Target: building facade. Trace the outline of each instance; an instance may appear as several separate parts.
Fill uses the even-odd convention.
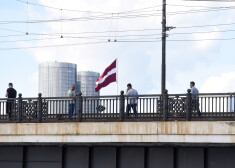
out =
[[[63,97],[67,96],[67,92],[72,83],[76,85],[77,79],[77,66],[76,64],[61,62],[47,62],[45,63],[41,63],[39,66],[39,93],[42,93],[43,98],[44,97]]]
[[[77,73],[77,82],[79,90],[81,91],[83,96],[99,96],[100,94],[99,92],[95,92],[96,82],[95,84],[96,79],[101,75],[97,72],[87,71],[81,71]]]
[[[100,94],[99,92],[95,92],[96,82],[95,83],[96,79],[101,75],[99,73],[90,71],[81,71],[77,73],[77,84],[79,89],[82,93],[83,96],[88,96],[85,100],[84,104],[83,105],[83,109],[84,113],[96,113],[98,112],[97,107],[100,103],[97,99],[89,98],[89,96],[99,96]]]

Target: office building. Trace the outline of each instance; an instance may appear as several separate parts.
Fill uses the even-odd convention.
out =
[[[81,71],[77,73],[77,82],[79,90],[81,91],[83,96],[99,96],[99,92],[95,92],[95,88],[96,84],[95,82],[96,80],[100,75],[99,73],[90,71]]]
[[[77,82],[79,90],[82,92],[82,96],[99,96],[100,94],[99,92],[95,92],[96,80],[100,75],[99,73],[90,71],[81,71],[77,73]],[[96,108],[99,104],[98,100],[97,102],[97,98],[95,99],[91,98],[87,97],[89,98],[84,99],[83,107],[83,111],[86,113],[93,113],[97,112],[97,110]]]
[[[77,79],[77,66],[76,64],[61,62],[47,62],[45,63],[41,63],[39,66],[39,93],[42,93],[43,98],[44,97],[63,97],[67,96],[67,92],[72,83],[76,85]]]

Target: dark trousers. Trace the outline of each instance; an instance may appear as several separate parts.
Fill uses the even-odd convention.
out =
[[[6,105],[6,113],[8,114],[9,118],[10,119],[11,119],[12,109],[12,108],[14,101],[10,100],[7,100]]]
[[[137,104],[127,104],[126,109],[126,115],[129,116],[129,113],[131,109],[131,107],[134,113],[135,117],[138,117],[137,108]]]
[[[200,104],[198,99],[192,99],[192,109],[197,112],[197,115],[200,116],[201,116],[200,107],[199,109]]]
[[[68,116],[71,121],[74,111],[74,109],[75,105],[73,104],[69,104],[69,111]]]

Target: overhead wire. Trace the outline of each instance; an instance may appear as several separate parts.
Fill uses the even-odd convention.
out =
[[[133,14],[123,15],[100,16],[95,16],[83,17],[79,17],[63,19],[62,18],[58,19],[54,19],[36,20],[18,21],[0,21],[0,24],[21,24],[25,23],[30,24],[47,23],[56,22],[69,22],[88,21],[99,21],[113,19],[127,19],[151,17],[161,16],[161,13],[157,13],[153,11],[149,11],[154,13]],[[175,15],[186,14],[195,13],[208,12],[224,10],[235,9],[235,6],[234,8],[224,9],[214,9],[206,10],[208,9],[194,10],[189,10],[173,12],[168,12],[167,15]]]
[[[118,19],[127,19],[147,17],[161,16],[160,13],[143,13],[145,14],[125,15],[121,15],[103,16],[95,16],[83,17],[79,17],[64,19],[52,19],[38,20],[20,21],[0,21],[0,24],[14,24],[27,23],[31,24],[42,23],[61,22],[69,22],[86,21],[97,21],[101,20]]]
[[[134,32],[151,31],[162,30],[160,29],[151,29],[129,30],[120,30],[118,31],[116,26],[116,31],[110,31],[112,30],[107,31],[95,32],[84,32],[70,33],[62,32],[62,22],[77,21],[101,20],[112,19],[119,19],[144,17],[161,16],[161,13],[155,12],[161,10],[152,10],[157,8],[162,6],[162,5],[143,8],[133,10],[117,12],[117,13],[100,12],[92,11],[82,11],[70,9],[63,9],[55,7],[38,4],[25,1],[21,0],[17,0],[17,1],[33,5],[54,9],[61,11],[61,15],[60,19],[36,20],[28,20],[28,12],[27,15],[27,32],[20,31],[11,29],[0,28],[1,30],[5,30],[10,31],[21,33],[28,33],[28,23],[36,23],[61,22],[61,29],[60,33],[29,33],[29,35],[55,36],[59,34],[66,38],[80,38],[84,39],[101,40],[96,42],[77,43],[69,44],[52,45],[42,46],[38,46],[11,48],[0,48],[0,50],[4,50],[34,48],[59,47],[65,46],[82,45],[91,44],[106,43],[108,38],[114,37],[116,41],[112,41],[115,42],[160,42],[159,38],[147,38],[150,36],[161,35],[160,33],[158,34],[155,33],[151,34],[136,34],[132,35],[128,34],[120,35],[117,36],[117,31],[122,33],[127,32]],[[166,5],[172,6],[176,6],[195,7],[200,8],[202,7],[206,9],[187,10],[168,12],[168,15],[173,15],[189,13],[197,13],[215,11],[221,11],[235,9],[235,6],[214,7],[196,6],[178,5],[170,4]],[[62,18],[62,10],[64,11],[79,12],[95,14],[102,14],[100,15],[95,15],[87,17],[69,18]],[[223,24],[204,25],[186,26],[182,26],[176,28],[178,29],[182,29],[203,27],[220,26],[233,25],[234,23],[225,23]],[[169,41],[196,41],[219,40],[234,40],[235,38],[222,38],[218,39],[180,39],[166,40]],[[59,39],[59,36],[54,38],[27,39],[19,40],[0,41],[0,43],[8,42],[27,41],[46,40]],[[224,32],[235,31],[235,30],[223,30],[219,31],[197,32],[173,33],[168,35],[182,34],[180,35],[187,34],[201,33]],[[106,33],[110,33],[106,36],[104,35],[98,36],[68,36],[66,35],[83,34],[103,34]],[[0,24],[25,23],[25,21],[0,21]],[[24,35],[6,35],[6,37],[22,36]],[[110,36],[111,32],[115,32],[115,36]],[[124,39],[128,37],[133,37],[136,39]]]
[[[147,31],[155,31],[159,30],[160,32],[161,28],[156,28],[154,29],[130,29],[124,30],[110,31],[106,30],[108,31],[96,31],[81,32],[69,33],[63,32],[63,34],[100,34],[114,32],[130,32]],[[233,23],[224,23],[216,24],[200,25],[184,26],[176,26],[177,29],[186,29],[190,28],[207,27],[212,27],[216,26],[217,27],[222,26],[235,25],[235,22],[231,22]],[[31,32],[33,33],[29,33],[29,35],[57,35],[61,33],[35,33]],[[0,28],[2,30],[12,31],[14,32],[25,33],[25,32],[17,30],[2,28]]]
[[[0,35],[1,38],[10,37],[14,37],[25,36],[25,34],[17,34],[19,35],[13,34],[9,34],[11,35]]]
[[[201,32],[203,31],[195,32],[191,32],[177,33],[170,33],[167,35],[179,35],[194,34],[202,34],[206,33],[204,34],[213,33],[228,32],[234,32],[235,30],[235,29],[231,29],[227,30],[217,30],[207,31]]]
[[[39,4],[25,1],[23,0],[15,0],[23,3],[27,3],[32,5],[39,6],[47,8],[55,9],[56,10],[60,10],[62,9],[64,11],[76,12],[85,13],[94,13],[107,15],[107,14],[109,15],[114,13],[112,12],[107,12],[91,11],[87,10],[87,11],[80,10],[70,9],[62,8],[54,7],[46,5]],[[160,7],[163,5],[155,5],[157,6],[153,6],[141,8],[132,10],[123,11],[115,12],[116,13],[128,13],[135,12],[141,10],[150,9]]]
[[[92,42],[80,43],[64,44],[55,45],[51,45],[37,46],[21,47],[4,48],[0,48],[0,50],[12,50],[27,49],[31,49],[40,48],[44,48],[59,47],[74,46],[78,46],[79,44],[79,46],[83,45],[96,44],[109,43],[106,41],[95,41],[97,42]]]
[[[55,38],[47,38],[33,39],[28,39],[14,40],[10,40],[0,41],[0,43],[4,43],[15,42],[30,41],[34,41],[47,40],[53,40],[61,38],[59,37]]]
[[[0,28],[0,30],[11,31],[11,32],[24,33],[26,34],[26,32],[21,31],[12,29],[4,28]]]
[[[101,20],[105,20],[114,18],[115,19],[135,18],[140,17],[146,17],[161,16],[161,13],[156,13],[156,11],[161,11],[159,10],[144,11],[142,10],[157,8],[155,7],[159,7],[162,5],[156,6],[148,7],[132,10],[120,12],[117,12],[118,16],[117,15],[113,15],[114,13],[95,12],[89,11],[85,11],[73,10],[65,9],[49,6],[33,3],[21,0],[16,0],[27,4],[27,6],[30,4],[54,9],[62,11],[72,11],[85,12],[98,13],[102,13],[102,15],[93,16],[85,17],[71,18],[65,19],[59,18],[61,19],[57,19],[37,20],[28,20],[28,15],[27,17],[27,21],[0,21],[0,24],[8,24],[25,23],[29,24],[30,23],[39,23],[58,22],[63,22],[82,21]],[[172,12],[168,12],[167,15],[187,14],[192,13],[206,12],[224,10],[235,9],[235,6],[226,6],[222,7],[209,7],[206,9],[192,10],[180,11]],[[177,5],[169,4],[167,5],[174,6],[185,6],[187,5]],[[128,14],[134,12],[137,12],[141,14]],[[187,6],[189,7],[197,7],[195,6]],[[146,12],[152,12],[150,13],[144,13]],[[128,15],[120,15],[122,14],[126,14]],[[199,7],[203,7],[201,6],[196,6]]]
[[[105,40],[113,38],[131,37],[146,37],[159,35],[161,34],[136,34],[131,35],[127,34],[128,35],[116,35],[108,36],[110,35],[104,36],[105,35],[101,36],[67,36],[63,36],[63,38],[68,39],[68,38],[73,39],[90,39],[101,40]],[[0,41],[0,43],[16,42],[27,41],[34,41],[49,40],[53,40],[62,38],[59,35],[58,37],[52,38],[45,38],[33,39],[29,39],[13,40],[8,40]]]

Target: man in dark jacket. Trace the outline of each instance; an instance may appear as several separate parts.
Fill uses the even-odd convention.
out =
[[[8,86],[9,87],[6,92],[6,95],[5,95],[8,99],[6,105],[6,113],[8,114],[9,118],[10,119],[11,119],[12,109],[13,104],[14,102],[14,98],[16,98],[17,92],[13,87],[13,84],[11,83],[9,83]]]

